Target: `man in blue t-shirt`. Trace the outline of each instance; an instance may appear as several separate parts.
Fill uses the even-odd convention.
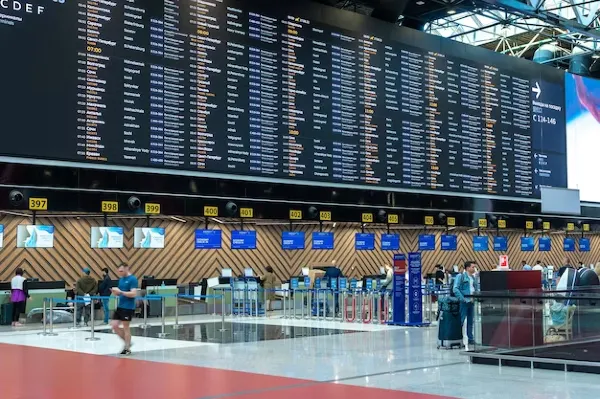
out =
[[[120,277],[119,282],[117,287],[111,289],[114,295],[119,297],[116,312],[115,310],[111,323],[112,330],[124,341],[124,348],[120,354],[126,356],[131,355],[131,338],[130,323],[134,314],[136,297],[138,293],[138,281],[136,277],[131,274],[128,264],[123,263],[119,265],[117,272]]]

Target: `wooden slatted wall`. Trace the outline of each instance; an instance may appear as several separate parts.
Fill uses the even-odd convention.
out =
[[[258,239],[258,250],[229,250],[231,231],[240,227],[236,225],[213,225],[209,227],[223,229],[223,248],[219,250],[194,250],[194,229],[204,228],[203,221],[199,219],[184,223],[169,219],[155,220],[153,226],[166,227],[166,248],[162,250],[133,249],[133,228],[145,226],[145,219],[120,219],[111,221],[110,225],[119,225],[125,228],[125,248],[109,250],[90,249],[90,227],[101,225],[101,219],[53,218],[38,218],[38,224],[50,224],[55,226],[55,247],[51,249],[26,249],[16,248],[16,235],[17,225],[30,223],[30,219],[13,216],[2,216],[0,221],[5,227],[4,247],[0,251],[0,280],[7,281],[17,266],[25,268],[29,276],[37,277],[44,281],[55,280],[76,281],[82,266],[89,266],[98,276],[103,267],[114,268],[120,261],[129,262],[138,276],[154,275],[158,278],[176,277],[181,282],[196,281],[204,277],[216,276],[222,267],[232,267],[236,273],[241,273],[245,267],[253,267],[256,273],[261,273],[267,265],[273,266],[279,279],[283,280],[300,273],[301,267],[309,265],[338,264],[346,275],[355,277],[378,273],[379,267],[391,261],[392,252],[379,250],[371,251],[354,251],[354,236],[357,227],[338,223],[334,229],[330,224],[324,231],[335,231],[335,249],[331,251],[311,251],[311,233],[318,230],[318,225],[301,225],[294,228],[306,232],[306,251],[281,251],[281,232],[288,229],[286,224],[258,225],[249,228],[257,229]],[[461,263],[468,259],[476,260],[483,269],[491,269],[497,264],[499,252],[490,251],[476,253],[471,250],[473,232],[459,231],[458,236],[458,251],[437,251],[423,252],[424,270],[430,273],[437,262],[447,266]],[[518,266],[523,259],[532,265],[538,260],[555,265],[560,265],[565,255],[562,248],[563,234],[551,234],[553,250],[545,253],[520,251],[520,231],[505,232],[509,239],[508,253],[511,266]],[[592,251],[585,253],[573,252],[568,255],[573,264],[580,260],[588,264],[600,261],[600,236],[592,235]],[[416,250],[418,237],[423,229],[401,230],[401,251],[406,252]],[[380,247],[380,230],[370,229],[376,233],[376,248]],[[440,231],[433,231],[436,235],[436,248],[440,247]]]

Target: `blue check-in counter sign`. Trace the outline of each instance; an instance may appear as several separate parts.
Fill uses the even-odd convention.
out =
[[[301,250],[305,247],[304,243],[305,241],[305,237],[304,232],[282,232],[282,250]]]
[[[195,249],[220,249],[222,246],[222,230],[203,230],[199,229],[195,231]]]
[[[356,233],[355,238],[355,250],[374,250],[375,246],[375,235],[372,233]]]
[[[257,245],[257,235],[256,231],[248,230],[246,231],[232,231],[231,236],[231,248],[234,249],[245,250],[249,250],[256,249]]]
[[[381,249],[384,250],[389,250],[396,251],[400,249],[400,235],[398,234],[382,234],[381,239]]]
[[[334,232],[314,232],[312,235],[312,250],[334,250]]]

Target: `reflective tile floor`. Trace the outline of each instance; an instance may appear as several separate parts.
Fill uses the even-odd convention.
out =
[[[155,325],[144,328],[139,327],[132,329],[132,335],[143,337],[159,337],[163,332],[166,334],[165,339],[225,344],[236,343],[249,343],[259,341],[263,341],[332,335],[348,333],[355,333],[356,331],[337,328],[324,328],[305,326],[290,326],[235,322],[205,322],[194,324],[182,324],[178,330],[169,325],[164,327]]]
[[[97,341],[88,340],[91,331],[56,328],[57,336],[43,336],[30,329],[16,331],[10,328],[0,328],[0,399],[68,399],[75,398],[98,399],[213,399],[222,398],[245,399],[294,399],[298,398],[331,399],[399,399],[467,398],[472,399],[584,399],[598,396],[600,389],[596,375],[478,365],[471,365],[457,351],[437,351],[436,346],[436,328],[407,329],[381,326],[346,325],[335,322],[279,319],[248,319],[227,319],[233,330],[244,331],[244,342],[221,343],[211,342],[202,330],[220,329],[220,320],[188,321],[189,325],[176,333],[196,336],[198,329],[201,339],[186,340],[162,339],[149,336],[134,337],[134,355],[128,359],[115,356],[122,346],[114,333],[96,332]],[[287,339],[263,339],[271,334]],[[329,330],[353,330],[355,333],[331,332]],[[295,331],[311,331],[307,334],[299,334]]]

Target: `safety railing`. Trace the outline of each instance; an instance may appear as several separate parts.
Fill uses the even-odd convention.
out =
[[[213,299],[213,315],[217,315],[217,305],[220,301],[221,313],[221,331],[226,331],[224,318],[228,315],[234,318],[245,317],[258,317],[266,315],[265,306],[267,295],[273,294],[280,295],[282,300],[282,317],[286,319],[328,321],[384,325],[391,321],[393,311],[392,306],[391,291],[364,290],[359,288],[340,289],[328,288],[305,289],[301,288],[291,289],[263,289],[251,287],[247,285],[234,286],[227,288],[221,288],[221,293],[213,295],[148,295],[136,297],[136,301],[145,301],[142,310],[142,320],[137,327],[148,330],[151,326],[148,322],[148,307],[146,301],[160,301],[160,331],[157,336],[164,339],[170,334],[167,329],[177,330],[181,328],[178,302],[174,307],[175,311],[174,318],[167,326],[167,298],[199,300]],[[72,299],[66,301],[73,305],[73,328],[77,328],[79,305],[90,306],[91,335],[88,340],[93,341],[98,339],[95,335],[96,320],[94,306],[95,301],[117,300],[114,296],[91,296]],[[53,314],[57,301],[65,302],[65,298],[45,298],[43,304],[43,330],[41,334],[50,336],[55,335]],[[434,289],[423,287],[423,294],[425,317],[430,322],[435,319],[434,297],[449,294],[449,289]]]

